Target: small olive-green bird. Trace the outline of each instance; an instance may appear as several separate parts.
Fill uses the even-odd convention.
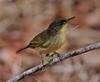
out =
[[[41,53],[39,54],[45,54],[43,55],[49,54],[54,52],[60,48],[61,48],[61,47],[63,44],[66,38],[64,32],[66,29],[67,26],[68,28],[67,24],[69,21],[75,18],[75,16],[72,17],[67,19],[63,18],[59,18],[55,20],[50,24],[48,28],[34,37],[27,46],[17,51],[17,53],[27,48],[31,48],[35,49]]]

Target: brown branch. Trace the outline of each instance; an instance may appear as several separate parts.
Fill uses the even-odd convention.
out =
[[[90,45],[83,48],[80,48],[66,53],[61,55],[59,58],[54,58],[52,62],[49,64],[44,65],[40,64],[34,67],[33,67],[30,69],[18,75],[7,81],[5,82],[16,82],[31,74],[34,73],[39,72],[37,71],[42,71],[40,70],[45,68],[43,67],[47,67],[53,65],[54,65],[59,62],[64,60],[65,59],[75,56],[85,53],[89,51],[94,50],[100,48],[100,42],[92,44],[90,44]]]

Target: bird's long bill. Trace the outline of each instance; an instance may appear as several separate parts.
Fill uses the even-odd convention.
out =
[[[18,53],[23,50],[29,47],[30,46],[27,46],[17,51],[16,53]]]
[[[68,18],[66,22],[67,22],[77,17],[74,16],[69,18]]]

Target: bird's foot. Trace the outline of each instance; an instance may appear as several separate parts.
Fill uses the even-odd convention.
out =
[[[52,53],[57,56],[56,57],[60,58],[60,54],[57,52]]]
[[[50,64],[53,60],[53,55],[47,54],[46,55],[46,56],[43,61],[43,65]]]
[[[42,69],[44,69],[46,65],[51,63],[53,59],[53,56],[48,54],[46,54],[46,57],[42,58],[41,64],[42,62],[43,68],[40,70],[45,71]]]
[[[58,59],[59,57],[59,59],[62,65],[61,57],[60,59],[61,56],[60,53],[56,52],[54,52],[53,55],[55,55]]]

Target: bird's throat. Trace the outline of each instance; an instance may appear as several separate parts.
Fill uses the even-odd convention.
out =
[[[67,25],[63,25],[61,29],[60,28],[60,32],[65,32],[65,31],[67,27]]]

